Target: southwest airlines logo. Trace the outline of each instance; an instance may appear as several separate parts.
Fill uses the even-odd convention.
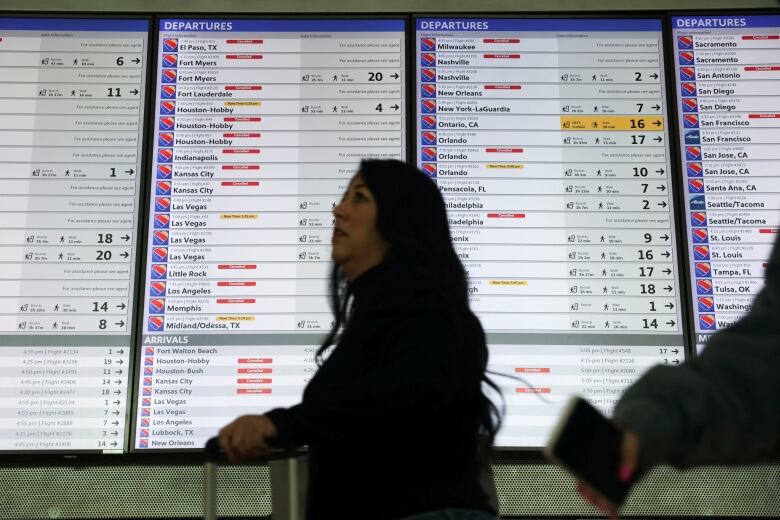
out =
[[[158,151],[158,156],[157,158],[159,162],[168,163],[172,162],[173,150],[169,148],[164,148],[159,150]]]
[[[437,169],[436,164],[430,163],[424,163],[422,166],[422,171],[428,176],[433,178],[437,176]]]
[[[161,117],[159,123],[159,130],[173,130],[175,125],[175,117]]]
[[[699,128],[699,116],[696,114],[686,114],[683,116],[684,128]]]
[[[172,69],[164,69],[161,74],[162,83],[166,83],[170,84],[172,83],[176,83],[177,78],[177,74],[176,70]]]
[[[425,52],[432,52],[436,50],[436,42],[435,38],[421,38],[421,50]]]
[[[163,101],[160,105],[160,110],[161,114],[169,115],[175,113],[175,102],[171,101]]]
[[[683,81],[690,81],[696,79],[696,73],[694,67],[681,67],[680,72],[680,79]]]
[[[176,99],[176,85],[163,85],[161,88],[161,97],[164,99]]]
[[[166,279],[167,275],[167,266],[163,264],[153,264],[151,270],[151,275],[152,279],[160,280],[162,279]]]
[[[436,161],[436,149],[434,148],[422,148],[421,152],[421,156],[423,161]]]
[[[681,83],[681,89],[682,95],[687,97],[696,96],[697,91],[696,84],[691,82],[686,83]]]
[[[689,177],[701,177],[703,173],[703,168],[701,163],[687,163],[687,173]]]
[[[421,96],[424,98],[436,98],[436,84],[423,84],[421,87]]]
[[[697,280],[696,283],[697,294],[713,294],[713,285],[711,280]]]
[[[174,133],[160,133],[158,137],[158,144],[161,146],[172,146],[174,142]]]
[[[160,212],[169,212],[170,210],[171,201],[169,197],[157,197],[155,200],[155,211]]]
[[[682,101],[683,112],[697,112],[698,108],[698,104],[696,98],[684,98]]]
[[[169,237],[169,232],[164,230],[156,230],[153,234],[153,245],[168,245]]]
[[[154,227],[157,229],[168,229],[170,222],[170,216],[165,214],[155,214],[154,219]]]
[[[177,65],[177,56],[174,54],[166,54],[165,56],[164,54],[162,61],[163,67],[171,68],[175,68]]]
[[[436,81],[436,74],[435,69],[422,69],[421,72],[421,78],[423,82],[427,82],[427,83]]]
[[[421,136],[421,140],[423,145],[435,145],[436,143],[436,132],[432,132],[428,131],[429,132],[422,132]]]
[[[161,282],[152,282],[150,285],[150,291],[153,296],[164,296],[166,292],[166,282]]]
[[[695,65],[695,56],[693,52],[688,51],[684,51],[679,53],[679,61],[680,65]]]
[[[178,50],[178,40],[176,39],[165,39],[163,43],[163,46],[164,52],[177,52]]]
[[[157,165],[157,179],[170,179],[172,175],[172,167],[169,165]]]
[[[697,146],[686,146],[686,160],[701,160],[701,148]]]
[[[695,260],[709,260],[710,258],[709,251],[709,247],[705,245],[698,245],[693,248]]]
[[[422,54],[421,57],[421,65],[425,67],[435,67],[436,65],[436,55],[431,53],[429,54]]]
[[[678,36],[678,49],[685,50],[693,48],[693,36]]]
[[[689,193],[704,193],[704,183],[702,179],[689,179],[688,184],[688,189]]]
[[[701,330],[716,330],[716,320],[714,315],[710,314],[703,314],[699,316],[699,322]]]
[[[434,116],[422,116],[421,119],[422,128],[425,129],[435,129],[436,127],[436,117]]]
[[[168,249],[163,247],[153,248],[152,255],[153,261],[158,262],[165,262],[168,257]]]
[[[149,314],[163,314],[165,310],[165,299],[153,299],[149,301]]]
[[[709,263],[705,262],[695,262],[695,273],[697,277],[706,278],[711,277],[711,267]]]
[[[702,227],[707,225],[707,220],[706,213],[702,212],[691,213],[691,222],[692,226]]]
[[[164,317],[155,316],[153,317],[149,317],[148,322],[148,330],[156,332],[157,331],[164,331]]]
[[[710,312],[714,310],[714,298],[707,296],[701,296],[697,298],[698,308],[699,312]]]
[[[703,228],[697,228],[692,230],[692,237],[694,243],[708,243],[708,233],[707,229]]]
[[[423,100],[421,104],[421,108],[423,113],[436,113],[436,101],[434,100]]]

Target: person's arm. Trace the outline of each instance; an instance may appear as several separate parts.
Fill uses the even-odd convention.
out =
[[[299,445],[320,439],[342,440],[358,426],[376,418],[398,416],[407,411],[428,410],[444,404],[451,400],[458,384],[455,374],[457,365],[455,339],[450,322],[442,315],[433,315],[429,318],[415,323],[396,337],[388,346],[389,361],[383,367],[344,385],[343,389],[322,395],[310,396],[299,404],[288,408],[281,408],[270,411],[266,415],[276,426],[278,439],[285,443]]]

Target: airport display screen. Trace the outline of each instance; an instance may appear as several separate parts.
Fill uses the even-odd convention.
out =
[[[502,387],[507,414],[496,443],[509,447],[542,447],[566,399],[576,392],[608,413],[623,390],[647,368],[657,363],[679,364],[685,357],[671,172],[670,142],[661,19],[605,19],[421,18],[415,20],[416,153],[418,166],[436,181],[448,207],[453,240],[470,278],[471,304],[487,332],[494,380]]]
[[[296,403],[315,368],[314,352],[331,326],[332,317],[327,300],[333,210],[362,157],[405,159],[405,19],[160,19],[159,24],[153,158],[146,261],[134,448],[139,449],[197,448],[235,417]]]
[[[680,189],[684,193],[687,236],[686,253],[689,257],[695,343],[698,349],[703,348],[710,334],[732,324],[749,310],[756,295],[764,286],[764,273],[780,221],[780,49],[780,16],[729,15],[725,16],[686,16],[672,17],[674,63],[680,146],[683,171]]]
[[[0,344],[0,451],[124,451],[130,368],[138,218],[149,25],[146,19],[10,18],[0,18],[0,220]]]

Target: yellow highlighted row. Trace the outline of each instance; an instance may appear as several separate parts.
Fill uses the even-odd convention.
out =
[[[248,316],[234,315],[232,316],[217,316],[216,321],[221,322],[228,321],[226,322],[247,321],[255,321],[255,316],[247,315]]]
[[[513,286],[527,286],[528,282],[524,280],[490,280],[489,285]]]
[[[260,215],[252,213],[248,213],[244,214],[220,214],[220,219],[258,219]]]
[[[487,164],[485,169],[524,169],[524,164],[501,163],[495,164]]]
[[[560,130],[609,130],[646,131],[658,131],[664,129],[664,118],[661,116],[619,116],[560,116]]]
[[[229,101],[224,103],[225,106],[261,106],[263,102],[257,101]]]

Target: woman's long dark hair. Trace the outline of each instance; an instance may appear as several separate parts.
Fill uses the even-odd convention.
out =
[[[445,302],[454,327],[461,327],[468,320],[476,324],[478,334],[470,335],[468,344],[461,345],[462,351],[474,359],[480,369],[478,413],[479,428],[492,442],[500,426],[501,419],[498,407],[483,393],[482,382],[500,395],[499,387],[487,376],[488,351],[483,330],[469,308],[467,277],[462,265],[452,245],[445,203],[435,184],[415,167],[396,160],[362,160],[358,171],[377,204],[377,230],[390,245],[390,249],[384,261],[397,263],[411,269],[410,277],[424,285],[434,287],[441,295],[441,301]],[[338,340],[339,333],[349,320],[348,309],[351,294],[343,270],[335,263],[330,278],[331,305],[334,315],[333,326],[317,353],[317,361],[321,364],[323,353]],[[462,330],[456,330],[457,337],[466,340]]]

